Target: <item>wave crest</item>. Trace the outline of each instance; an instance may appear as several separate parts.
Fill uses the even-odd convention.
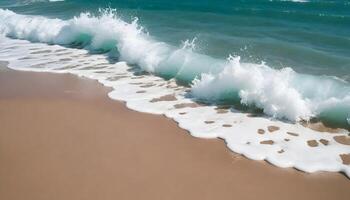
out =
[[[327,120],[331,114],[337,119],[337,124],[344,127],[348,126],[347,119],[350,115],[350,87],[346,82],[330,77],[319,77],[297,73],[290,68],[284,68],[279,70],[268,67],[263,63],[259,65],[248,63],[240,63],[240,58],[230,56],[224,69],[219,74],[202,74],[200,78],[193,81],[192,90],[192,94],[199,99],[212,102],[224,101],[225,102],[239,102],[245,105],[252,105],[262,109],[264,113],[277,118],[283,118],[293,121],[308,120],[313,117],[322,117]]]
[[[319,117],[336,123],[349,128],[347,120],[350,116],[350,87],[348,83],[331,77],[314,76],[296,73],[290,67],[279,70],[274,69],[264,64],[241,63],[238,57],[230,57],[227,61],[213,58],[209,56],[197,53],[191,48],[195,44],[188,41],[184,47],[175,47],[154,39],[139,25],[136,18],[131,24],[122,20],[116,15],[116,11],[112,9],[101,10],[98,16],[87,13],[83,13],[69,20],[52,19],[36,16],[20,15],[8,10],[0,9],[0,33],[6,36],[21,39],[52,44],[71,45],[96,51],[108,51],[122,61],[137,65],[144,70],[168,78],[175,78],[180,81],[190,84],[193,80],[191,92],[194,97],[214,103],[223,100],[227,100],[233,103],[239,102],[243,104],[260,108],[265,113],[273,117],[287,119],[292,121],[307,120],[313,117]]]

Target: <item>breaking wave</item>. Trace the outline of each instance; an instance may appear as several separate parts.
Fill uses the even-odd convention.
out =
[[[130,23],[121,20],[113,9],[101,10],[99,16],[88,13],[83,13],[69,20],[51,19],[39,16],[20,15],[8,10],[0,9],[0,33],[8,37],[52,44],[56,44],[79,48],[84,48],[96,52],[109,52],[110,57],[115,57],[130,64],[135,65],[146,71],[168,79],[173,78],[180,82],[190,85],[192,97],[210,103],[241,104],[250,107],[256,107],[266,114],[274,117],[292,121],[307,120],[316,117],[341,127],[349,128],[350,114],[350,84],[335,77],[306,75],[297,73],[290,68],[274,69],[264,64],[242,63],[238,56],[234,57],[230,56],[227,60],[216,59],[207,55],[196,53],[193,49],[193,42],[187,40],[182,47],[173,46],[163,42],[158,41],[150,36],[135,19]]]

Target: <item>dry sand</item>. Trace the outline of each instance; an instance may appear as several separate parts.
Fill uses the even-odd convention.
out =
[[[162,116],[151,115],[128,110],[123,103],[114,101],[107,98],[108,89],[94,81],[75,77],[74,75],[8,71],[0,73],[0,200],[102,200],[141,199],[145,200],[188,199],[270,199],[318,199],[333,199],[337,200],[350,199],[350,180],[340,173],[322,173],[306,174],[293,169],[281,169],[263,162],[249,160],[228,150],[223,141],[215,139],[209,140],[191,137],[187,132],[177,127],[175,122]]]

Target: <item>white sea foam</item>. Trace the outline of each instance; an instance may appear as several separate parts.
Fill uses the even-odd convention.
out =
[[[65,21],[57,19],[19,15],[7,10],[0,10],[0,32],[6,36],[23,40],[0,38],[0,60],[8,60],[11,68],[20,70],[45,71],[60,73],[71,73],[99,80],[103,84],[114,89],[109,95],[113,99],[126,101],[128,107],[139,111],[165,115],[177,121],[180,127],[187,129],[193,136],[208,138],[223,138],[231,150],[257,160],[267,160],[273,164],[282,167],[295,167],[306,172],[322,171],[342,171],[350,176],[350,167],[342,163],[340,154],[350,154],[349,146],[336,142],[334,136],[345,136],[346,131],[335,134],[321,133],[290,122],[301,119],[307,119],[315,115],[328,116],[348,122],[349,116],[349,86],[346,82],[329,77],[321,77],[299,74],[288,68],[276,70],[262,64],[241,63],[238,57],[230,57],[227,61],[215,59],[205,55],[198,54],[191,50],[190,42],[184,47],[177,48],[155,40],[143,31],[135,19],[133,23],[126,23],[109,11],[97,17],[87,14]],[[265,116],[251,118],[248,114],[235,109],[222,110],[213,105],[195,107],[191,94],[195,99],[206,100],[209,104],[226,100],[233,103],[254,104],[273,118]],[[135,64],[141,69],[157,75],[174,78],[168,81],[153,75],[138,75],[138,68],[129,67],[126,63]],[[188,89],[176,84],[174,80],[192,80],[197,76],[189,94]],[[77,49],[40,43],[32,43],[26,40],[53,44],[82,46],[86,49]],[[89,54],[89,50],[102,50],[110,50],[105,54]],[[164,94],[176,97],[166,101],[159,100]],[[315,140],[318,147],[310,147],[307,142]],[[120,62],[114,63],[110,61],[110,56],[119,58]],[[292,121],[286,122],[275,120],[277,118],[285,118]],[[280,127],[272,133],[271,126]],[[319,141],[328,140],[327,146]]]
[[[290,68],[284,68],[279,70],[273,69],[263,64],[240,63],[239,57],[230,57],[224,69],[218,74],[202,74],[200,79],[196,79],[193,83],[192,90],[193,95],[200,99],[212,101],[223,100],[238,98],[242,104],[249,105],[254,105],[259,108],[263,109],[264,113],[277,118],[283,118],[294,121],[304,120],[308,120],[312,117],[317,116],[323,113],[338,110],[339,117],[345,119],[350,113],[350,105],[349,101],[350,95],[350,87],[342,81],[329,77],[318,78],[311,76],[298,74]],[[342,109],[345,113],[340,113]]]
[[[165,77],[174,77],[181,81],[190,82],[197,76],[202,76],[201,84],[198,80],[194,83],[193,94],[201,99],[212,100],[219,100],[227,97],[226,91],[231,91],[232,98],[237,96],[241,98],[241,103],[261,108],[267,114],[279,118],[284,118],[292,121],[307,120],[322,113],[332,107],[343,107],[350,111],[350,105],[348,101],[350,94],[349,84],[343,84],[338,80],[327,77],[317,77],[297,74],[290,68],[275,70],[265,65],[258,65],[247,63],[241,63],[230,59],[229,65],[225,61],[212,58],[208,56],[195,53],[189,48],[177,48],[155,40],[145,32],[138,24],[136,19],[131,23],[126,23],[118,17],[113,9],[101,11],[101,15],[95,16],[88,13],[83,13],[79,16],[67,21],[37,17],[20,15],[8,10],[0,10],[0,32],[6,36],[38,42],[53,44],[69,45],[73,44],[90,49],[117,52],[120,60],[137,65],[146,71]],[[348,113],[340,113],[338,122],[344,126]],[[194,42],[186,44],[193,46]],[[211,73],[210,75],[203,73]]]

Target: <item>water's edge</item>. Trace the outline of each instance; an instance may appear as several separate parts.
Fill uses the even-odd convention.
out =
[[[248,113],[243,113],[232,108],[212,105],[201,105],[186,97],[187,88],[177,85],[175,80],[168,81],[158,77],[135,72],[134,68],[124,62],[106,63],[106,55],[92,55],[86,50],[71,49],[56,45],[49,45],[37,43],[32,43],[22,40],[4,39],[0,51],[0,60],[7,60],[10,68],[17,70],[50,72],[59,73],[69,73],[97,80],[104,86],[114,88],[108,95],[111,99],[126,102],[127,108],[138,111],[155,114],[162,114],[178,123],[179,127],[189,131],[192,136],[203,138],[220,138],[224,140],[231,151],[241,154],[250,159],[259,160],[264,160],[279,167],[293,167],[301,171],[310,172],[322,171],[343,172],[349,177],[350,167],[345,164],[344,157],[350,155],[350,149],[347,145],[348,136],[345,130],[335,133],[322,133],[305,127],[299,124],[293,124],[268,118],[264,116],[254,116]]]

